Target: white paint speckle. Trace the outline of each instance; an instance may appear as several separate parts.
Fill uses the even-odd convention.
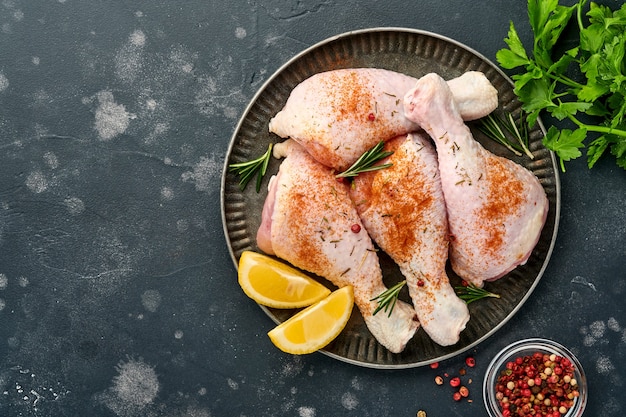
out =
[[[207,389],[205,387],[201,387],[198,391],[198,395],[203,396],[207,394]]]
[[[237,27],[235,30],[235,35],[237,39],[242,39],[246,37],[247,35],[246,29],[241,27]]]
[[[224,116],[230,119],[236,119],[239,113],[239,110],[231,106],[226,106],[223,108],[223,112]]]
[[[143,306],[147,311],[152,312],[156,312],[161,303],[162,299],[160,293],[156,290],[146,290],[141,296],[141,301]]]
[[[209,191],[220,174],[221,170],[221,164],[216,159],[214,155],[211,159],[206,157],[201,157],[199,162],[193,165],[193,171],[184,172],[181,177],[184,182],[193,182],[197,191]]]
[[[27,277],[23,276],[20,276],[18,279],[18,285],[23,288],[27,287],[29,285],[29,281]]]
[[[77,215],[82,213],[85,209],[85,205],[83,201],[79,198],[75,197],[69,197],[65,199],[64,203],[70,214]]]
[[[140,30],[137,30],[132,33],[129,36],[128,42],[121,47],[117,52],[115,58],[115,75],[121,80],[128,83],[134,82],[142,73],[144,58],[143,48],[145,44],[146,40],[145,34]]]
[[[603,356],[601,356],[597,359],[596,364],[596,370],[599,374],[606,375],[610,374],[611,372],[615,370],[615,368],[611,361],[609,357]]]
[[[156,100],[152,99],[148,99],[147,101],[146,99],[146,108],[149,110],[155,110],[157,106],[157,104]]]
[[[146,37],[142,30],[137,30],[130,34],[129,40],[132,45],[143,47],[144,46],[146,41]]]
[[[29,190],[35,193],[41,193],[47,190],[48,186],[48,182],[44,175],[39,171],[34,171],[29,174],[26,179],[25,183]]]
[[[115,103],[114,98],[112,93],[108,91],[102,91],[97,94],[99,104],[95,114],[95,127],[101,140],[107,141],[125,132],[130,123],[130,119],[135,117],[127,112],[124,105]]]
[[[47,151],[43,156],[43,158],[46,163],[51,169],[55,169],[59,167],[59,162],[57,157],[53,152]]]
[[[163,187],[162,187],[160,192],[161,198],[165,200],[170,201],[174,198],[174,191],[169,187],[165,186]]]
[[[297,409],[298,415],[300,417],[314,417],[316,416],[316,412],[315,408],[306,406],[302,406]]]
[[[351,387],[355,390],[360,391],[363,389],[363,385],[360,381],[358,377],[356,377],[356,376],[352,378],[351,383]]]
[[[302,361],[298,356],[294,356],[292,361],[284,364],[281,370],[281,375],[284,377],[294,377],[298,375],[302,372],[304,365]]]
[[[227,378],[227,383],[229,387],[233,390],[237,390],[239,389],[239,385],[237,382],[230,378]]]
[[[596,339],[590,335],[585,335],[583,339],[583,345],[588,347],[594,345],[596,341]]]
[[[13,16],[14,20],[18,22],[23,20],[24,16],[24,13],[19,9],[18,9],[13,12]]]
[[[0,311],[4,310],[5,306],[6,308],[6,304],[5,300],[0,298]]]
[[[32,59],[32,63],[35,65],[39,65],[40,63],[40,58],[36,56],[33,56]]]
[[[175,340],[176,339],[182,339],[184,335],[184,332],[181,330],[176,330],[174,333]]]
[[[0,273],[0,290],[5,290],[8,285],[8,278],[5,273]]]
[[[607,327],[612,331],[616,332],[620,332],[621,331],[621,327],[619,323],[614,317],[610,317],[607,322]]]
[[[193,70],[193,65],[188,63],[186,63],[182,65],[181,70],[185,73],[191,73]]]
[[[182,233],[187,231],[189,227],[189,223],[188,221],[184,219],[181,219],[176,222],[176,227],[178,231]]]
[[[359,403],[358,399],[357,398],[354,394],[350,392],[347,392],[342,395],[341,399],[341,403],[344,408],[348,410],[352,410],[356,409]]]
[[[113,384],[109,391],[111,395],[106,398],[105,403],[110,409],[118,414],[131,414],[132,411],[138,412],[153,402],[160,388],[157,376],[154,368],[140,360],[131,359],[126,362],[119,363],[116,368],[118,373],[113,379]]]
[[[169,129],[169,124],[164,122],[157,122],[155,126],[153,132],[154,135],[160,135],[166,133]]]
[[[136,11],[135,14],[136,17],[139,18],[143,17],[144,15],[142,11]]]
[[[582,285],[588,287],[594,291],[598,291],[593,283],[588,281],[585,277],[580,276],[576,276],[570,281],[573,283]]]
[[[595,321],[589,325],[589,329],[592,337],[598,339],[603,337],[605,333],[606,327],[605,323],[602,321]]]
[[[9,81],[5,75],[1,72],[0,73],[0,92],[2,92],[7,89],[9,85]]]

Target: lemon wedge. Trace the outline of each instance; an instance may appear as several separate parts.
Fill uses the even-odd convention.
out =
[[[265,255],[250,251],[244,251],[239,259],[238,278],[239,284],[247,295],[258,303],[269,307],[286,309],[306,307],[327,297],[331,292],[328,288],[294,268]]]
[[[268,334],[273,344],[283,351],[292,354],[305,354],[314,352],[324,347],[337,337],[345,327],[350,317],[354,303],[354,295],[352,286],[346,286],[332,292],[329,296],[297,313],[292,317],[271,330]]]

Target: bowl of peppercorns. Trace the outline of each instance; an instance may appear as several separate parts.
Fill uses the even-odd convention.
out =
[[[492,417],[516,417],[520,416],[551,417],[579,417],[583,414],[587,400],[587,383],[583,369],[579,361],[568,349],[556,342],[545,339],[533,338],[515,342],[501,350],[493,359],[487,369],[483,385],[483,396],[488,413]]]

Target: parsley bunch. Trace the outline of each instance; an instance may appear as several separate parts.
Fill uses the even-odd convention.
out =
[[[574,129],[558,129],[554,126],[550,127],[543,141],[544,145],[559,156],[561,169],[565,171],[564,162],[582,156],[582,150],[586,149],[588,167],[592,168],[601,156],[608,150],[616,159],[617,165],[626,169],[626,65],[624,59],[626,48],[626,3],[615,11],[592,2],[586,15],[588,22],[583,22],[583,10],[588,0],[581,0],[573,6],[561,6],[558,0],[528,0],[528,15],[534,38],[531,54],[527,54],[512,21],[505,41],[509,48],[497,51],[496,58],[501,67],[508,69],[521,68],[521,72],[512,77],[515,83],[514,91],[527,113],[530,126],[534,125],[541,111],[546,111],[558,120],[569,119],[573,124]],[[559,53],[558,41],[574,15],[579,33],[579,45]],[[590,132],[594,132],[596,137],[587,139]],[[567,74],[579,74],[578,79]]]

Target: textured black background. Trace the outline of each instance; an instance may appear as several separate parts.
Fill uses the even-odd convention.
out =
[[[525,1],[265,1],[48,1],[4,0],[0,5],[0,416],[301,416],[413,416],[422,408],[429,416],[485,416],[480,387],[486,366],[496,352],[511,341],[530,336],[553,338],[571,348],[583,363],[589,379],[590,395],[587,416],[622,416],[625,410],[626,313],[624,309],[626,249],[626,173],[607,158],[590,172],[582,159],[569,164],[562,178],[562,207],[560,229],[552,259],[540,284],[520,312],[495,335],[470,352],[478,364],[464,376],[472,401],[453,402],[451,387],[434,385],[435,374],[455,374],[464,366],[464,357],[443,362],[438,370],[427,368],[386,371],[361,368],[317,354],[300,357],[285,355],[272,346],[265,334],[274,324],[239,288],[223,235],[219,204],[221,171],[231,135],[247,103],[267,78],[293,55],[327,37],[355,29],[384,26],[407,27],[436,32],[462,42],[493,60],[513,19],[525,43],[530,40]],[[623,2],[604,1],[614,9]]]

